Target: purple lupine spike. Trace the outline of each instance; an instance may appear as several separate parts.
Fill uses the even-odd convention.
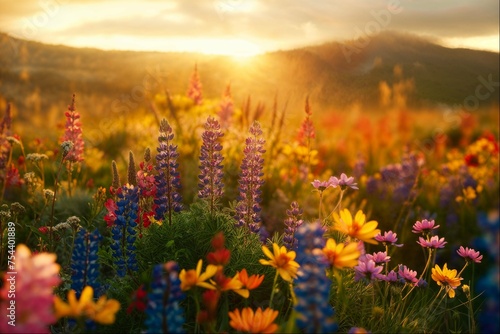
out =
[[[238,202],[236,208],[236,226],[247,226],[252,232],[256,233],[260,230],[261,215],[260,217],[261,187],[265,181],[262,180],[264,159],[261,157],[265,152],[264,148],[265,141],[262,137],[263,132],[259,123],[255,120],[249,131],[251,135],[246,140],[246,145],[243,152],[244,156],[241,166],[241,172],[239,182],[239,193]]]
[[[167,212],[169,224],[172,224],[172,212],[179,212],[182,208],[182,198],[179,193],[180,189],[180,177],[178,170],[177,158],[178,158],[177,146],[172,144],[174,136],[173,131],[167,120],[163,119],[160,123],[160,133],[158,138],[159,144],[157,149],[158,153],[156,157],[156,169],[158,173],[155,177],[155,182],[157,189],[156,196],[154,201],[157,206],[155,216],[155,220],[163,220]]]
[[[284,236],[283,238],[284,244],[289,250],[293,250],[297,249],[298,244],[295,235],[296,230],[302,225],[303,221],[301,218],[303,211],[299,206],[297,202],[293,201],[291,204],[291,209],[285,211],[288,217],[284,221],[285,227],[284,232]]]
[[[201,147],[200,158],[200,172],[198,185],[200,189],[198,193],[199,198],[208,200],[210,204],[210,210],[213,215],[215,209],[217,200],[223,195],[223,184],[222,180],[223,176],[223,166],[222,164],[223,158],[221,153],[222,147],[218,140],[224,135],[220,130],[220,125],[214,117],[208,117],[202,137],[203,143]]]

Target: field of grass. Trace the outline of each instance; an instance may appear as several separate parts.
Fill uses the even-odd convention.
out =
[[[236,105],[228,88],[221,98],[204,96],[200,78],[194,72],[186,95],[159,93],[149,98],[150,109],[104,113],[97,118],[80,111],[78,93],[70,99],[67,111],[53,114],[57,126],[47,128],[47,116],[33,115],[31,121],[18,123],[7,105],[0,126],[0,252],[0,269],[3,274],[0,303],[2,317],[14,323],[0,323],[1,332],[98,332],[102,333],[217,332],[375,333],[498,332],[499,152],[498,105],[470,110],[462,106],[409,108],[404,87],[393,84],[391,97],[381,106],[370,110],[354,105],[344,110],[315,110],[315,101],[306,97],[302,112],[291,111],[279,97],[264,104],[248,98],[241,108]]]

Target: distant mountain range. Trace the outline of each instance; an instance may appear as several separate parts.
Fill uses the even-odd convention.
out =
[[[495,83],[499,82],[499,54],[492,52],[447,48],[415,36],[390,32],[385,32],[368,39],[343,43],[338,42],[268,53],[240,61],[230,57],[189,53],[173,53],[118,51],[106,51],[89,48],[75,48],[59,45],[50,45],[19,39],[0,33],[0,97],[14,103],[20,114],[28,113],[35,101],[42,110],[55,106],[67,106],[74,91],[78,96],[79,105],[97,111],[106,109],[112,101],[123,96],[135,94],[139,103],[147,103],[143,96],[167,89],[173,94],[182,94],[186,92],[190,76],[196,63],[202,80],[204,95],[208,98],[218,98],[227,84],[231,83],[233,96],[236,104],[241,106],[250,94],[254,102],[261,101],[270,107],[275,96],[283,103],[288,100],[289,109],[301,108],[307,95],[316,110],[341,109],[355,103],[367,107],[379,107],[379,84],[385,81],[389,87],[396,85],[398,81],[413,79],[414,90],[408,94],[408,106],[423,106],[441,103],[450,104],[462,104],[468,96],[476,94],[476,87],[481,84],[480,77]],[[499,104],[498,85],[488,99],[481,99],[481,105]],[[394,69],[396,65],[403,74],[396,75]]]

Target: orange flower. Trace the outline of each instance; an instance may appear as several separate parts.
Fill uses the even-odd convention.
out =
[[[375,235],[379,234],[381,230],[376,229],[378,222],[373,220],[365,223],[366,217],[364,213],[360,210],[355,214],[354,221],[349,209],[344,209],[340,212],[340,216],[335,211],[334,216],[335,224],[333,229],[343,233],[353,238],[356,238],[364,242],[373,244],[377,244],[377,241],[374,239]]]
[[[457,270],[453,269],[454,270],[449,270],[446,263],[445,263],[442,270],[436,263],[435,268],[432,268],[432,273],[431,278],[440,286],[445,287],[447,293],[450,298],[455,298],[455,290],[461,283],[460,281],[464,278],[457,277]]]
[[[237,309],[229,313],[230,321],[230,326],[236,330],[249,333],[273,333],[277,331],[278,327],[274,322],[278,315],[278,311],[268,308],[263,311],[260,307],[255,312],[250,308],[248,307],[241,310]]]
[[[242,289],[243,285],[237,276],[235,276],[232,278],[227,277],[223,274],[220,268],[214,277],[214,281],[210,282],[215,285],[218,290],[222,292],[232,290],[241,295],[242,297],[247,298],[249,297],[249,291],[245,289]]]
[[[352,242],[346,245],[342,243],[337,244],[334,239],[330,238],[327,241],[326,245],[323,249],[323,252],[328,260],[331,266],[336,268],[341,269],[345,267],[355,267],[358,263],[358,259],[361,254],[358,248],[357,242]]]
[[[253,275],[249,277],[245,268],[241,272],[237,272],[233,279],[238,279],[242,284],[241,289],[235,289],[234,291],[239,294],[245,298],[249,298],[249,290],[252,290],[258,287],[262,282],[264,278],[264,275]]]
[[[205,282],[207,280],[215,275],[217,271],[217,266],[209,264],[206,269],[206,270],[203,274],[201,273],[202,267],[202,260],[200,259],[197,265],[196,270],[191,269],[187,271],[183,268],[179,274],[179,278],[181,282],[181,290],[186,291],[190,289],[195,286],[203,287],[209,289],[216,289],[212,284]]]
[[[237,272],[237,274],[244,287],[245,287],[249,290],[252,290],[258,287],[262,282],[264,278],[264,275],[252,275],[249,277],[245,268],[240,272]]]
[[[273,243],[273,248],[274,254],[265,246],[261,246],[264,253],[270,260],[259,259],[259,262],[264,265],[270,265],[276,268],[281,277],[286,281],[292,282],[292,278],[297,278],[297,271],[299,267],[298,263],[294,261],[297,254],[293,251],[288,252],[285,246],[280,247],[275,243]]]

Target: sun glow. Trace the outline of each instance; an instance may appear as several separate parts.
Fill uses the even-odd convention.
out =
[[[262,53],[262,50],[255,44],[245,40],[239,39],[211,39],[200,42],[199,48],[199,52],[207,54],[217,54],[230,56],[236,59],[247,59],[258,54]]]
[[[470,48],[480,50],[490,51],[495,52],[500,52],[499,45],[499,35],[493,35],[491,36],[468,37],[454,38],[449,38],[444,40],[443,43],[447,46],[454,48]]]

